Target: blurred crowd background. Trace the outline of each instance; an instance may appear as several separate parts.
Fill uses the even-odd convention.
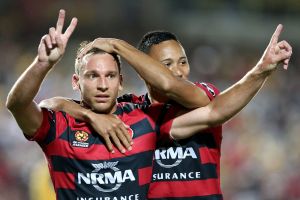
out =
[[[222,91],[240,79],[258,61],[278,23],[284,24],[284,32],[280,38],[288,40],[293,47],[293,54],[288,71],[279,68],[269,79],[266,85],[249,105],[232,120],[224,125],[221,165],[222,184],[225,200],[293,200],[300,199],[300,102],[299,83],[300,71],[300,0],[211,0],[207,1],[193,0],[93,0],[0,0],[0,49],[1,53],[0,70],[0,200],[18,200],[41,199],[35,191],[36,187],[48,182],[43,176],[45,161],[38,145],[25,139],[12,117],[5,107],[6,95],[18,77],[34,59],[40,39],[47,32],[49,27],[55,25],[59,9],[64,8],[67,12],[66,25],[74,15],[80,20],[77,29],[72,36],[63,59],[47,77],[36,99],[37,101],[54,96],[80,97],[71,88],[71,76],[73,72],[76,49],[82,40],[92,40],[97,37],[112,37],[124,39],[135,46],[144,33],[159,29],[174,32],[178,36],[186,50],[191,68],[190,80],[214,83]],[[128,65],[124,62],[125,88],[124,93],[131,92],[141,94],[146,91],[143,83]],[[49,192],[46,188],[44,192],[49,197]]]

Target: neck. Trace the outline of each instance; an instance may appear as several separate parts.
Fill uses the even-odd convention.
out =
[[[109,109],[105,110],[98,110],[94,108],[93,108],[87,104],[87,103],[82,100],[81,99],[80,104],[83,108],[89,109],[87,110],[92,110],[94,112],[98,114],[113,114],[117,109],[117,102],[112,105]]]

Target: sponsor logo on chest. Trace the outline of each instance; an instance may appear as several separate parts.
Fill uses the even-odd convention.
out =
[[[78,184],[80,185],[82,184],[91,185],[96,189],[101,192],[111,192],[115,191],[119,189],[123,183],[128,182],[132,182],[136,180],[136,179],[131,169],[121,170],[117,167],[118,163],[118,161],[114,162],[106,162],[94,164],[91,165],[95,168],[92,172],[88,173],[78,173],[77,178]]]
[[[182,161],[183,160],[188,158],[197,159],[197,156],[193,148],[191,147],[186,148],[180,147],[172,147],[168,148],[162,148],[155,150],[154,160],[162,167],[167,168],[171,168],[179,165]]]

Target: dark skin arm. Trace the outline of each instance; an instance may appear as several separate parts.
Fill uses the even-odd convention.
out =
[[[284,69],[287,69],[290,58],[292,54],[292,48],[285,40],[278,42],[278,40],[283,27],[279,24],[270,41],[270,42],[261,58],[255,67],[251,70],[239,81],[216,97],[215,99],[206,106],[201,108],[198,108],[174,119],[171,130],[171,136],[175,139],[181,139],[189,137],[196,133],[209,127],[219,125],[229,120],[246,106],[250,101],[254,97],[270,75],[276,70],[278,64],[282,63]]]
[[[209,99],[204,91],[192,83],[188,81],[181,78],[175,76],[171,71],[158,61],[155,60],[146,54],[140,51],[131,45],[126,42],[122,40],[111,38],[97,38],[92,42],[87,45],[81,53],[81,57],[87,52],[93,48],[98,48],[104,51],[111,53],[115,53],[119,55],[126,60],[143,79],[152,87],[167,96],[168,98],[173,100],[180,104],[184,107],[190,109],[201,107],[206,105],[209,103]]]

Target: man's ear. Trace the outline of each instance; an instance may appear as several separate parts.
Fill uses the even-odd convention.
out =
[[[122,91],[123,89],[123,78],[122,74],[120,74],[120,78],[119,91]]]
[[[79,77],[77,74],[73,74],[72,79],[72,86],[73,90],[76,90],[74,91],[79,90],[80,90]]]

